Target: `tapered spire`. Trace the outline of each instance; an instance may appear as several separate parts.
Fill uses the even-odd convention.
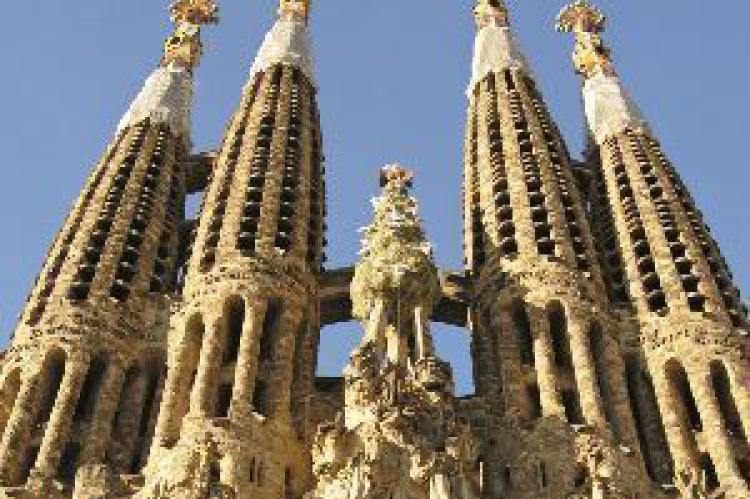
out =
[[[478,0],[474,10],[477,32],[474,49],[471,81],[467,90],[467,94],[471,94],[477,84],[489,74],[495,72],[501,72],[506,69],[518,69],[530,73],[528,64],[509,25],[509,17],[507,8],[502,0]]]
[[[476,23],[479,28],[490,26],[509,27],[509,19],[508,10],[503,0],[478,0],[474,10]]]
[[[307,26],[310,13],[310,0],[281,0],[276,23],[267,34],[258,52],[251,69],[249,78],[251,84],[257,75],[266,71],[276,64],[283,64],[296,67],[314,84],[315,80],[311,37]]]
[[[218,23],[218,8],[212,0],[178,0],[171,5],[169,10],[175,29],[164,45],[164,54],[159,65],[147,79],[142,89],[123,117],[118,127],[118,132],[147,118],[151,119],[156,123],[166,123],[176,135],[181,136],[186,143],[190,141],[190,114],[192,105],[193,87],[192,76],[193,70],[199,63],[202,52],[202,45],[200,37],[201,25]]]
[[[621,132],[627,128],[647,130],[648,126],[639,109],[623,87],[615,71],[610,50],[604,42],[601,35],[605,30],[606,18],[601,11],[582,0],[579,0],[563,8],[557,19],[557,29],[562,32],[574,32],[576,42],[573,57],[573,62],[576,72],[584,78],[583,96],[586,116],[591,133],[595,141],[600,144],[607,138]]]

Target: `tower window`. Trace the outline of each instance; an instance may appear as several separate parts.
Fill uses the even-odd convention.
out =
[[[518,299],[513,306],[513,316],[519,347],[521,365],[534,366],[533,338],[532,337],[531,327],[524,303]]]
[[[269,360],[272,358],[275,339],[280,321],[282,309],[282,304],[281,300],[275,299],[269,300],[264,319],[260,344],[260,357],[261,361]]]
[[[93,415],[105,373],[107,369],[106,361],[102,357],[97,357],[91,363],[87,372],[74,413],[73,420],[75,422],[90,421]]]

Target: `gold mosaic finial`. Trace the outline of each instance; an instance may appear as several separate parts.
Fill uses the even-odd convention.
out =
[[[508,10],[503,0],[478,0],[474,10],[475,18],[477,26],[481,28],[488,26],[494,26],[507,27],[509,24],[509,17]]]
[[[386,165],[381,169],[380,178],[381,187],[393,186],[399,189],[412,188],[414,175],[412,171],[405,168],[398,164]]]
[[[172,22],[176,25],[174,33],[166,40],[164,50],[163,65],[175,64],[190,69],[198,65],[202,51],[202,45],[200,39],[200,26],[207,24],[214,24],[218,22],[218,8],[213,0],[178,0],[171,4],[169,11]]]
[[[586,78],[602,73],[608,75],[614,75],[614,69],[609,50],[602,41],[601,34],[605,30],[606,18],[600,10],[590,5],[585,0],[578,0],[563,8],[557,18],[556,29],[561,32],[573,32],[576,39],[575,50],[573,56],[573,61],[577,72]]]
[[[311,4],[312,0],[280,0],[279,15],[282,18],[286,18],[306,22],[308,21],[311,8]]]

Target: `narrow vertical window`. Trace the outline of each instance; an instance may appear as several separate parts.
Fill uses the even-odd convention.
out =
[[[107,368],[107,363],[105,359],[101,357],[97,357],[92,360],[89,366],[74,413],[73,422],[77,423],[90,421],[93,415]]]
[[[533,340],[530,323],[524,303],[518,299],[513,306],[513,316],[514,324],[518,340],[521,365],[534,366]]]
[[[226,325],[227,329],[226,342],[224,350],[223,361],[224,365],[230,365],[237,361],[242,334],[245,318],[245,307],[244,300],[238,297],[230,299],[226,317]]]
[[[279,325],[282,308],[282,304],[280,300],[275,299],[269,301],[263,324],[261,340],[260,341],[260,361],[269,360],[272,358],[275,338]]]

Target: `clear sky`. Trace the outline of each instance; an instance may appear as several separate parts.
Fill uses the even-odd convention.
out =
[[[386,162],[398,161],[416,170],[416,194],[441,267],[461,267],[461,156],[466,107],[464,91],[468,80],[474,31],[470,0],[316,0],[312,20],[328,176],[330,267],[353,263],[360,243],[356,229],[366,224],[371,216],[369,200],[377,191],[377,169]],[[117,121],[159,58],[163,40],[170,30],[165,0],[103,1],[99,0],[49,1],[41,2],[6,2],[0,40],[4,66],[0,80],[0,148],[3,152],[0,207],[0,346],[6,342],[52,237],[91,168],[113,134]],[[609,19],[608,38],[622,79],[642,108],[707,217],[742,290],[750,291],[748,211],[748,120],[750,116],[747,19],[750,14],[749,2],[598,0]],[[252,59],[274,15],[276,0],[223,0],[221,25],[204,30],[206,53],[197,74],[194,140],[197,149],[214,148],[236,104]],[[508,0],[514,25],[550,107],[573,152],[582,150],[582,119],[578,82],[570,65],[571,36],[555,33],[552,21],[564,2],[556,0]],[[454,361],[462,391],[469,390],[467,342],[461,332],[439,327],[436,331],[440,352]],[[334,375],[356,337],[353,325],[325,332],[321,372]]]

